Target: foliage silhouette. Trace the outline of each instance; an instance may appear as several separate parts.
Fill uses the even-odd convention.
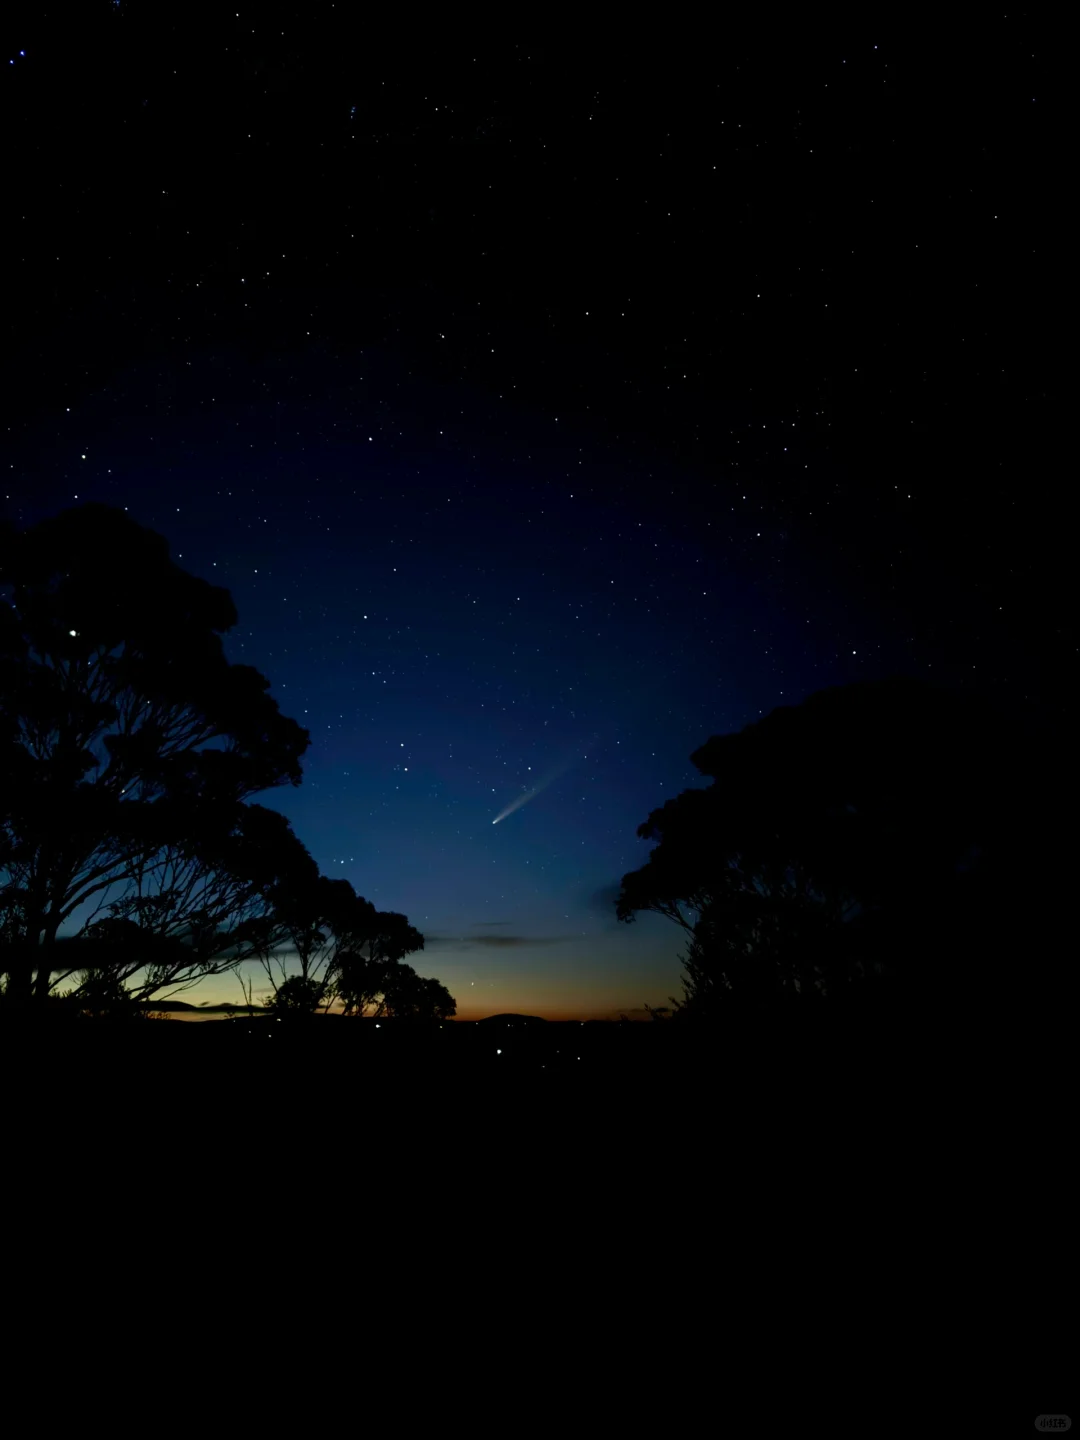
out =
[[[346,949],[339,956],[333,986],[335,999],[340,1003],[343,1013],[350,1016],[381,1015],[385,1013],[388,963],[375,960],[356,950]]]
[[[129,1022],[149,1020],[149,1013],[115,975],[108,969],[93,968],[79,973],[78,984],[69,991],[50,997],[67,1015],[82,1019],[104,1019]]]
[[[325,985],[302,974],[295,974],[284,980],[266,1002],[266,1009],[277,1018],[293,1020],[313,1016],[324,1000]]]
[[[126,920],[125,956],[134,955],[133,925],[151,972],[142,994],[228,968],[226,927],[257,901],[265,872],[289,863],[298,844],[282,817],[242,802],[273,785],[300,782],[300,758],[310,741],[307,732],[280,713],[258,671],[226,662],[220,637],[238,618],[228,593],[175,567],[164,540],[113,508],[91,504],[67,511],[21,533],[6,529],[0,547],[0,588],[8,602],[0,608],[0,927],[8,1004],[41,1003],[55,986],[57,932],[81,908],[96,901],[99,926]]]
[[[1024,785],[1000,763],[1012,740],[1001,715],[954,693],[904,679],[820,691],[798,707],[782,707],[736,734],[713,737],[690,758],[710,786],[684,792],[652,813],[637,834],[657,842],[644,866],[624,876],[616,907],[617,918],[629,922],[642,910],[664,915],[680,927],[687,940],[681,1017],[715,1018],[739,1001],[767,1006],[867,994],[882,988],[941,1000],[977,983],[962,957],[990,941],[994,897],[990,891]]]
[[[427,1022],[448,1020],[456,1014],[456,1003],[444,986],[436,980],[419,977],[411,966],[400,962],[388,962],[388,968],[384,978],[384,1013],[393,1018]]]
[[[437,980],[420,977],[402,958],[424,948],[423,936],[398,912],[375,912],[369,932],[360,944],[349,945],[339,956],[334,979],[334,992],[345,1014],[436,1020],[450,1019],[456,1012],[456,1002]]]
[[[178,990],[256,958],[275,982],[274,958],[279,959],[281,1007],[289,1010],[314,989],[329,1003],[348,955],[354,1008],[377,977],[380,985],[365,1003],[382,1002],[384,980],[405,954],[423,948],[423,938],[401,914],[379,912],[346,882],[325,879],[282,815],[249,800],[256,793],[299,780],[309,732],[281,714],[258,670],[226,661],[220,636],[238,620],[229,593],[181,570],[171,561],[165,540],[112,507],[85,504],[24,531],[0,525],[0,760],[0,971],[5,1012],[34,1014],[72,976],[77,982],[65,998],[91,1012]],[[282,954],[299,961],[299,977],[292,977]],[[63,925],[82,920],[77,934],[60,935]],[[357,986],[361,959],[371,973]],[[398,976],[396,994],[412,993]]]
[[[326,1009],[337,1000],[346,1015],[384,1014],[386,987],[395,983],[396,968],[405,955],[424,948],[424,936],[399,912],[379,912],[372,903],[357,895],[349,881],[319,876],[314,867],[296,876],[294,883],[278,885],[272,893],[268,914],[244,928],[243,936],[255,951],[275,992],[292,978],[295,959],[302,979],[317,986]]]

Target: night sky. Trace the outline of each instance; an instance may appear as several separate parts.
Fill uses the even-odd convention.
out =
[[[620,878],[649,854],[634,832],[651,810],[699,778],[688,757],[701,743],[826,686],[901,672],[927,676],[1049,713],[1061,704],[1075,665],[1065,493],[1076,461],[1060,436],[1065,186],[1054,42],[1021,13],[981,13],[974,31],[887,27],[700,37],[686,30],[587,39],[538,25],[484,36],[370,33],[349,5],[178,7],[118,3],[7,17],[3,81],[5,252],[4,514],[22,524],[90,499],[120,506],[166,537],[181,566],[230,590],[241,617],[225,652],[264,671],[283,710],[312,731],[302,786],[258,797],[285,813],[323,871],[418,925],[428,940],[415,968],[446,983],[465,1019],[502,1011],[582,1018],[642,1010],[679,992],[679,934],[655,916],[620,927],[612,909]],[[184,998],[240,1000],[229,977]]]

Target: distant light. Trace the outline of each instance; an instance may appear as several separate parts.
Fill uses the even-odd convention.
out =
[[[502,1050],[501,1049],[497,1049],[497,1055],[501,1055],[502,1054]]]
[[[77,631],[73,629],[68,632],[71,637],[77,637]]]

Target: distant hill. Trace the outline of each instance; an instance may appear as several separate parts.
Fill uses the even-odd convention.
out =
[[[517,1026],[538,1025],[548,1025],[547,1021],[540,1017],[510,1013],[503,1013],[487,1017],[475,1023],[489,1025],[513,1025]]]
[[[141,1008],[157,1013],[181,1012],[199,1015],[244,1013],[249,1009],[246,1004],[234,1004],[230,1002],[224,1002],[216,1005],[210,1004],[193,1005],[192,1003],[169,999],[160,1001],[152,1000],[144,1002]],[[260,1010],[262,1006],[255,1006],[256,1012]]]

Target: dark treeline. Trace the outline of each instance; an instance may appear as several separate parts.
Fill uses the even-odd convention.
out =
[[[380,911],[344,881],[324,877],[283,816],[250,797],[299,780],[309,732],[281,713],[258,670],[226,661],[220,636],[238,620],[230,596],[172,564],[165,540],[113,508],[88,504],[0,538],[0,1010],[7,1022],[146,1019],[158,1001],[254,959],[270,980],[270,1000],[250,1012],[288,1024],[321,1012],[437,1026],[455,1015],[455,1002],[438,980],[422,978],[407,961],[425,942],[404,914]],[[708,784],[666,801],[638,830],[655,844],[644,866],[624,876],[615,911],[624,922],[647,910],[667,917],[683,936],[684,992],[642,1029],[746,1036],[759,1016],[776,1037],[786,1022],[823,1027],[849,1011],[928,1021],[1040,986],[1048,994],[1061,984],[1069,851],[1061,811],[1071,769],[1053,726],[1039,734],[987,700],[899,678],[822,692],[731,735],[712,737],[690,758]],[[676,1053],[655,1036],[634,1041],[634,1055]]]
[[[646,910],[670,919],[684,937],[684,995],[664,1015],[682,1021],[872,1008],[911,1020],[1015,1005],[1020,993],[1052,995],[1063,987],[1071,853],[1072,759],[1059,724],[983,695],[959,693],[907,677],[820,691],[798,707],[782,707],[736,734],[713,737],[690,757],[709,785],[685,791],[652,812],[637,834],[656,843],[644,866],[624,876],[615,909],[623,922]]]
[[[280,711],[259,671],[226,661],[220,636],[238,621],[230,594],[183,571],[170,560],[166,541],[112,507],[93,504],[68,510],[22,533],[8,524],[0,538],[0,1014],[21,1026],[32,1020],[146,1018],[149,1004],[252,960],[260,962],[272,987],[268,1010],[291,1019],[334,1006],[348,1015],[437,1020],[454,1015],[454,1000],[437,980],[420,977],[404,958],[423,949],[424,939],[403,914],[379,911],[344,881],[325,878],[284,817],[250,798],[280,785],[298,785],[310,734]]]

